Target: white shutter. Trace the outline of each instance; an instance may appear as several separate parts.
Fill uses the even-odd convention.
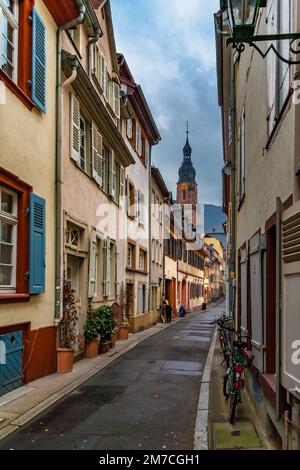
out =
[[[121,197],[125,196],[125,170],[123,166],[120,166],[120,195]]]
[[[143,193],[139,193],[139,222],[141,225],[145,225],[145,198]]]
[[[89,275],[88,296],[89,298],[93,298],[94,295],[96,291],[96,272],[97,268],[96,264],[97,254],[97,239],[96,230],[92,229],[90,245],[89,264]]]
[[[101,53],[100,66],[100,85],[104,94],[105,94],[106,84],[106,80],[105,63],[104,57]]]
[[[150,161],[150,146],[148,140],[145,140],[145,163],[147,167]]]
[[[133,136],[132,133],[133,130],[132,119],[127,119],[126,122],[126,133],[129,140],[131,140]]]
[[[136,122],[136,150],[139,156],[143,155],[142,154],[142,145],[141,132],[141,128],[138,122]]]
[[[137,217],[138,200],[138,193],[136,189],[134,189],[134,207],[133,207],[131,212],[132,212],[133,217]]]
[[[264,322],[263,317],[263,295],[262,272],[263,267],[262,262],[262,239],[260,234],[256,234],[250,241],[250,287],[251,309],[252,331],[252,342],[253,352],[255,356],[254,364],[259,371],[263,372],[263,361],[264,337],[263,326]]]
[[[282,317],[281,330],[282,362],[281,377],[283,386],[288,390],[300,388],[300,366],[299,362],[300,356],[300,317],[299,313],[300,297],[300,239],[299,235],[300,231],[300,201],[298,201],[283,213],[282,218]]]
[[[109,157],[109,195],[113,198],[115,197],[116,179],[116,165],[114,151],[111,149]]]
[[[100,187],[104,186],[103,185],[103,140],[102,136],[99,132],[95,124],[93,124],[92,127],[92,164],[93,170],[92,168],[93,177]]]
[[[114,102],[113,107],[114,112],[117,117],[120,118],[120,87],[118,83],[113,82],[112,87],[113,85],[113,98]]]
[[[143,287],[144,286],[140,285],[138,287],[138,291],[137,308],[137,313],[139,314],[143,313]]]
[[[73,93],[71,96],[71,121],[70,125],[71,129],[71,145],[70,154],[71,158],[79,164],[80,160],[80,105],[79,101]]]
[[[103,262],[103,296],[107,298],[110,294],[110,277],[111,273],[110,264],[111,260],[110,259],[110,240],[108,239],[103,241],[103,253],[104,257]]]
[[[248,315],[247,298],[247,264],[247,253],[244,249],[241,253],[240,268],[241,290],[241,326],[242,330],[247,330]]]

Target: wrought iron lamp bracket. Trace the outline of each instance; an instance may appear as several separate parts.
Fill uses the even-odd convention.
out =
[[[258,35],[248,39],[244,39],[240,41],[236,41],[233,37],[227,39],[227,45],[232,44],[233,48],[242,53],[245,49],[245,44],[247,44],[255,49],[260,55],[264,60],[271,50],[272,50],[279,59],[287,64],[291,65],[295,65],[300,64],[300,58],[297,60],[293,60],[292,58],[286,59],[288,58],[283,57],[274,44],[270,45],[265,52],[261,50],[257,43],[271,41],[290,40],[289,48],[290,54],[295,56],[300,55],[300,33],[294,33],[290,34],[286,34],[264,35]],[[298,40],[298,42],[295,46],[295,44]]]

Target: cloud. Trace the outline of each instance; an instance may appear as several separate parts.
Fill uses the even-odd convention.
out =
[[[185,1],[179,0],[111,0],[115,34],[118,51],[124,53],[136,82],[141,84],[162,136],[162,141],[153,151],[153,160],[160,168],[170,190],[175,191],[179,168],[182,158],[182,148],[185,142],[185,122],[190,121],[190,142],[193,149],[192,159],[197,172],[197,178],[200,202],[221,203],[221,176],[220,172],[222,164],[220,115],[217,103],[213,13],[218,10],[219,4],[218,0],[189,0]]]

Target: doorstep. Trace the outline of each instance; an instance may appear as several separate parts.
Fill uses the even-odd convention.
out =
[[[170,324],[159,323],[152,327],[139,333],[129,334],[129,339],[125,341],[118,340],[115,347],[107,353],[92,359],[84,359],[75,363],[73,371],[69,373],[55,373],[45,377],[33,381],[28,385],[23,386],[16,390],[0,397],[0,439],[2,439],[22,426],[66,395],[72,392],[73,390],[133,348],[138,344],[183,319],[177,318]]]

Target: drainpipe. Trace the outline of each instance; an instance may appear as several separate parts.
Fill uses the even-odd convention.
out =
[[[76,0],[77,8],[78,6],[79,16],[73,20],[65,24],[60,26],[57,32],[57,58],[56,81],[56,244],[55,279],[55,324],[59,323],[61,316],[61,268],[62,256],[61,252],[62,248],[62,225],[61,221],[62,201],[62,79],[61,64],[62,60],[61,37],[62,32],[72,28],[83,22],[86,9],[83,3],[83,0]],[[75,72],[73,69],[72,76],[73,78]]]
[[[236,109],[235,86],[235,69],[233,55],[231,61],[231,81],[230,100],[231,112],[232,134],[231,171],[231,210],[231,250],[229,266],[229,313],[235,324],[235,306],[236,284],[236,216],[235,212],[236,208],[235,193],[235,181],[236,177],[235,173],[236,167],[235,168],[236,153],[235,142],[236,136],[236,132],[235,128],[236,124]]]
[[[93,61],[92,54],[93,50],[92,46],[99,40],[99,38],[103,36],[103,34],[102,30],[98,27],[95,28],[96,36],[88,40],[88,59],[89,75],[90,81],[92,78],[92,65]]]
[[[148,296],[148,311],[151,311],[152,307],[152,251],[152,222],[151,218],[152,214],[151,202],[152,198],[152,179],[151,177],[152,173],[151,169],[152,161],[152,144],[150,147],[148,167],[148,189],[149,187],[148,196],[149,200],[148,209],[148,230],[149,246],[148,265],[149,279],[148,283],[149,287]]]

